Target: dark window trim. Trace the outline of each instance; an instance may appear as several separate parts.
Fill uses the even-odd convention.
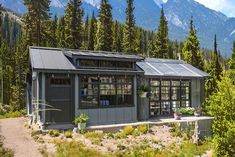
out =
[[[158,103],[160,104],[160,115],[158,116],[163,116],[165,115],[161,115],[162,107],[162,103],[165,102],[170,102],[170,114],[174,113],[173,112],[173,106],[172,102],[180,102],[180,108],[183,108],[182,103],[183,102],[189,102],[189,107],[192,107],[192,103],[191,96],[192,96],[191,89],[191,81],[193,80],[185,79],[178,79],[180,80],[174,79],[162,79],[154,78],[150,78],[149,81],[150,88],[153,87],[159,87],[159,100],[154,100],[150,98],[149,99],[149,115],[150,117],[154,117],[158,115],[152,116],[151,115],[151,102]],[[166,87],[170,87],[170,99],[168,100],[162,100],[162,87]],[[180,100],[178,100],[172,99],[172,88],[174,87],[180,87]],[[189,99],[182,99],[182,87],[189,87],[189,91],[188,93],[189,95]],[[153,85],[151,85],[151,80],[154,79],[160,81],[160,82],[159,86]],[[172,81],[180,81],[180,86],[172,86]],[[162,81],[170,81],[170,86],[166,86],[164,85],[162,86]],[[185,86],[182,86],[182,81],[186,81],[189,82],[189,85]]]
[[[100,105],[100,83],[101,85],[100,81],[100,77],[110,77],[113,75],[79,75],[79,105],[79,109],[94,109],[111,108],[120,108],[131,107],[135,107],[134,100],[135,99],[134,92],[134,76],[130,75],[127,76],[132,78],[131,83],[117,83],[117,78],[120,77],[125,77],[125,75],[117,75],[117,77],[115,77],[115,84],[114,82],[116,89],[115,87],[116,99],[115,105],[103,106]],[[98,86],[98,95],[94,95],[97,96],[98,96],[98,106],[91,107],[87,107],[83,105],[82,106],[81,100],[81,96],[82,98],[80,91],[81,87],[80,85],[83,84],[93,84],[91,83],[82,83],[81,80],[81,76],[96,77],[98,77],[98,83],[94,83]],[[132,85],[132,103],[134,104],[121,105],[117,105],[118,101],[117,93],[118,89],[117,90],[117,85]],[[102,83],[104,84],[108,84],[108,83]],[[109,84],[113,84],[114,83],[110,83]]]
[[[133,70],[135,68],[133,62],[134,61],[130,61],[128,62],[131,66],[130,68],[126,67],[120,67],[116,66],[118,65],[118,62],[125,62],[125,63],[128,61],[116,61],[104,60],[100,60],[84,59],[77,59],[76,62],[76,66],[77,68],[90,69],[99,69],[114,70]],[[84,66],[80,65],[80,60],[96,61],[98,62],[98,65],[96,66]],[[109,67],[101,66],[101,62],[103,61],[112,62],[115,64],[115,67]],[[78,63],[79,61],[79,65]]]

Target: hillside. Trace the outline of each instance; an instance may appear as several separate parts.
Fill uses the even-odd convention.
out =
[[[231,49],[232,43],[235,38],[235,18],[229,18],[223,14],[219,12],[210,9],[193,0],[169,0],[165,3],[161,0],[150,0],[146,1],[140,0],[134,0],[135,7],[135,11],[136,23],[137,25],[149,30],[156,30],[159,22],[160,7],[163,5],[169,25],[169,31],[170,39],[174,40],[183,41],[185,40],[185,37],[188,32],[189,22],[192,15],[197,29],[202,47],[211,49],[213,46],[213,37],[216,33],[218,37],[219,48],[224,56],[231,56]],[[109,0],[112,6],[113,19],[121,22],[125,22],[125,16],[126,0]],[[26,8],[23,3],[23,0],[0,0],[0,3],[4,6],[12,10],[21,15],[22,15],[26,12]],[[85,12],[85,15],[91,15],[93,10],[97,16],[100,3],[100,0],[84,0],[83,4],[83,8]],[[52,0],[51,7],[51,13],[56,14],[60,16],[64,14],[64,10],[66,6],[67,0]]]

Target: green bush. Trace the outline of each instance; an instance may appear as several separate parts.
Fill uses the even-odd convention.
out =
[[[191,116],[194,115],[194,110],[196,109],[192,108],[179,108],[181,109],[177,109],[176,112],[182,114],[183,115],[187,115]]]
[[[86,114],[82,114],[79,116],[75,117],[75,118],[74,122],[76,126],[77,125],[80,123],[86,123],[89,119],[89,118]]]
[[[182,134],[179,127],[177,123],[172,123],[171,126],[170,132],[173,137],[181,137],[182,135]]]
[[[99,132],[88,132],[84,134],[84,137],[91,139],[99,139],[103,138],[104,134],[103,134]]]
[[[146,134],[147,133],[149,128],[147,124],[142,124],[144,125],[140,125],[137,127],[138,131],[142,133],[142,134]]]
[[[10,118],[14,118],[23,116],[21,112],[20,111],[17,111],[13,112],[9,112],[3,115],[0,115],[0,119]]]
[[[66,138],[72,138],[73,137],[72,132],[73,131],[66,131],[64,135]]]
[[[126,135],[131,135],[134,130],[135,129],[131,126],[127,126],[123,129],[123,133]]]
[[[52,137],[58,137],[60,134],[61,133],[57,130],[49,130],[48,134]]]

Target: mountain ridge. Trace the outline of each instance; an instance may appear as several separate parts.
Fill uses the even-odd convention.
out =
[[[146,29],[155,31],[158,26],[161,6],[163,6],[168,23],[169,29],[169,36],[171,40],[184,41],[189,29],[189,22],[192,15],[197,29],[197,33],[200,39],[201,43],[201,47],[206,48],[213,49],[213,37],[216,33],[218,37],[219,48],[224,56],[231,56],[231,49],[233,40],[235,40],[235,18],[230,18],[220,12],[210,9],[199,3],[194,0],[152,0],[145,1],[141,0],[134,0],[135,11],[134,12],[136,19],[136,24]],[[125,9],[127,5],[125,0],[109,0],[110,3],[113,9],[112,12],[114,20],[118,20],[120,22],[125,22]],[[26,8],[23,4],[23,0],[0,0],[0,1],[5,7],[10,9],[21,15],[26,12]],[[101,0],[83,0],[83,7],[85,14],[91,16],[93,10],[97,16]],[[51,7],[51,12],[60,16],[64,14],[64,11],[67,0],[52,0]]]

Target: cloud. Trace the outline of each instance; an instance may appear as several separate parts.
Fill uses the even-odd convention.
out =
[[[235,1],[233,0],[195,0],[198,2],[202,4],[211,9],[222,12],[223,13],[230,17],[235,17]]]

